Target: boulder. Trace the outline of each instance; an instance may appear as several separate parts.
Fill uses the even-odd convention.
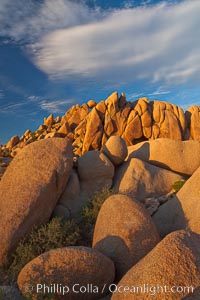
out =
[[[79,158],[77,163],[78,167],[77,169],[80,180],[80,195],[76,203],[78,203],[78,207],[82,208],[81,207],[91,200],[92,197],[99,192],[103,191],[102,190],[111,188],[113,182],[112,182],[114,175],[114,167],[110,160],[102,153],[99,151],[89,151]]]
[[[62,121],[63,122],[65,123],[67,120],[67,124],[68,122],[70,128],[72,131],[80,124],[82,120],[84,120],[89,112],[89,109],[87,105],[85,104],[81,105],[77,104],[73,106],[72,106],[66,113]]]
[[[148,214],[143,205],[124,195],[111,195],[104,203],[100,211],[96,222],[93,239],[93,248],[97,249],[98,251],[111,258],[115,264],[117,277],[119,279],[134,265],[152,249],[159,241],[159,237],[158,232],[151,218]]]
[[[156,224],[161,236],[164,236],[169,233],[176,230],[180,229],[184,229],[188,228],[196,233],[200,234],[200,224],[199,220],[200,212],[200,192],[199,188],[200,172],[200,166],[195,173],[190,177],[176,195],[160,207],[153,217],[153,219]]]
[[[127,147],[125,141],[121,137],[117,136],[111,136],[106,143],[103,148],[102,151],[110,160],[115,166],[117,166],[121,164],[125,159],[128,153]]]
[[[96,102],[95,100],[89,100],[87,103],[88,107],[91,108],[95,107],[97,103]]]
[[[147,162],[151,164],[183,174],[188,175],[192,175],[196,169],[200,166],[200,141],[178,141],[167,139],[161,138],[155,140],[143,142],[134,146],[128,147],[129,159],[133,158],[137,158]]]
[[[58,132],[52,132],[48,133],[47,135],[45,135],[44,139],[53,138],[58,137],[59,138],[63,137],[63,134]]]
[[[97,178],[103,178],[106,180],[111,181],[114,175],[114,167],[110,160],[102,153],[99,151],[93,150],[95,151],[90,151],[86,153],[78,159],[78,173],[81,180],[82,181],[90,180],[91,181],[96,179]]]
[[[57,204],[54,210],[53,211],[52,216],[55,217],[61,218],[65,220],[66,221],[71,219],[71,214],[69,209],[64,206],[60,204]]]
[[[0,183],[0,238],[1,242],[0,249],[0,266],[5,263],[9,255],[17,246],[21,238],[30,232],[34,225],[38,225],[48,221],[56,204],[62,193],[70,175],[73,163],[73,154],[71,144],[67,139],[54,138],[38,141],[31,144],[22,149],[16,157],[12,161],[4,174]]]
[[[67,216],[66,212],[68,212],[69,217],[73,217],[72,218],[76,217],[82,206],[82,202],[79,196],[80,196],[80,183],[78,175],[76,170],[74,169],[73,168],[64,191],[61,197],[58,202],[60,208],[56,207],[57,214],[59,211],[59,215],[60,214],[63,207],[64,207],[63,212],[64,215]]]
[[[103,127],[101,118],[95,106],[87,117],[87,121],[85,131],[82,149],[82,154],[83,154],[90,150],[95,150],[100,148],[103,131]]]
[[[70,130],[69,126],[67,122],[66,122],[59,128],[58,133],[60,133],[66,136],[70,131]]]
[[[150,252],[134,266],[130,269],[118,284],[118,288],[121,287],[120,291],[113,294],[112,298],[113,300],[134,299],[147,299],[166,300],[171,299],[176,300],[187,299],[186,296],[192,292],[192,289],[198,288],[200,284],[200,236],[195,233],[183,231],[177,231],[170,234],[165,238]],[[195,300],[199,298],[191,298]]]
[[[20,140],[19,136],[13,136],[9,141],[6,146],[6,148],[11,149],[15,146],[20,142]]]
[[[79,300],[84,299],[91,300],[99,299],[107,294],[107,287],[113,282],[115,274],[114,265],[112,261],[96,250],[84,247],[67,247],[58,249],[51,250],[37,257],[27,264],[21,271],[17,280],[19,288],[24,295],[26,295],[24,288],[28,285],[33,285],[33,291],[30,296],[36,296],[45,294],[41,287],[37,294],[36,293],[38,283],[46,284],[46,286],[50,286],[54,284],[59,286],[66,287],[64,296],[61,291],[57,290],[54,294],[56,299],[68,299]],[[106,289],[103,288],[106,283]],[[69,289],[67,292],[67,286]]]
[[[188,119],[188,127],[190,134],[191,138],[195,140],[200,141],[200,106],[192,106],[188,108],[185,114],[186,114],[186,119]]]
[[[137,200],[142,201],[146,198],[153,197],[157,197],[169,193],[172,189],[173,183],[184,178],[180,175],[175,173],[155,166],[136,158],[133,158],[128,161],[123,163],[117,170],[115,174],[113,188],[117,192],[122,193],[134,198]]]
[[[127,124],[123,134],[122,136],[125,140],[127,144],[128,145],[132,145],[135,139],[139,139],[143,137],[143,133],[142,128],[141,119],[138,114],[135,110],[131,110],[131,112],[130,112],[127,120]]]
[[[51,114],[46,118],[44,118],[44,125],[45,125],[49,127],[51,127],[53,125],[54,121],[54,119],[53,114]]]

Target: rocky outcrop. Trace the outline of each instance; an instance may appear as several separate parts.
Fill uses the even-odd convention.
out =
[[[105,255],[109,257],[114,261],[118,280],[135,264],[151,250],[159,241],[159,236],[156,228],[151,218],[145,210],[145,209],[141,204],[126,196],[118,194],[110,196],[104,203],[99,213],[95,227],[93,239],[93,247]]]
[[[48,221],[56,204],[62,193],[70,175],[73,162],[73,156],[71,144],[67,139],[61,139],[56,138],[52,139],[48,139],[36,142],[24,148],[12,161],[4,174],[0,184],[0,238],[1,242],[0,251],[0,266],[5,263],[9,255],[16,247],[21,238],[25,236],[31,230],[34,225],[38,225]]]
[[[115,275],[114,263],[108,258],[94,249],[83,247],[67,247],[49,251],[39,256],[27,264],[21,271],[18,277],[18,285],[20,290],[24,295],[28,296],[24,287],[32,285],[33,289],[33,293],[31,290],[31,296],[45,295],[46,293],[43,288],[37,291],[36,286],[40,283],[50,286],[54,284],[65,288],[64,293],[62,289],[58,289],[53,293],[55,297],[54,299],[70,299],[77,300],[85,299],[92,300],[99,299],[105,295],[106,295],[108,286],[113,282]]]
[[[34,132],[27,130],[21,138],[13,137],[6,146],[1,146],[1,152],[5,155],[15,156],[17,153],[16,149],[22,148],[26,145],[37,140],[44,139],[48,134],[48,137],[58,136],[67,137],[72,141],[75,155],[80,156],[90,150],[101,150],[110,136],[121,136],[125,141],[128,147],[142,141],[149,140],[153,140],[159,138],[167,138],[177,140],[195,140],[200,141],[200,106],[192,106],[184,113],[182,108],[170,103],[161,101],[150,101],[146,98],[141,98],[133,102],[127,101],[125,94],[119,96],[117,92],[114,92],[104,101],[97,103],[93,100],[89,100],[86,104],[81,105],[77,104],[71,107],[64,116],[55,118],[52,114],[44,119],[44,124],[40,125],[38,129]]]
[[[190,292],[192,295],[192,288],[194,289],[199,288],[200,282],[200,252],[199,248],[200,240],[200,235],[187,231],[177,231],[170,234],[164,239],[150,252],[138,263],[130,269],[118,284],[121,289],[117,292],[113,294],[112,298],[113,300],[134,299],[149,299],[154,298],[160,300],[164,300],[171,299],[175,300],[188,299],[187,296]],[[190,299],[198,299],[198,297]]]

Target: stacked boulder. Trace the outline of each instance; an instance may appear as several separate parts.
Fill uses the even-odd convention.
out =
[[[129,147],[141,141],[152,140],[159,138],[168,138],[176,140],[195,140],[200,141],[200,106],[192,106],[184,113],[182,108],[164,101],[150,101],[146,98],[140,98],[136,101],[132,102],[126,100],[126,96],[122,93],[119,97],[118,92],[114,92],[104,101],[97,103],[93,100],[89,100],[88,102],[81,105],[77,104],[71,107],[64,116],[54,118],[53,113],[44,119],[44,123],[34,132],[27,130],[21,137],[15,136],[5,145],[0,147],[0,155],[6,156],[8,155],[15,156],[24,146],[37,140],[55,137],[67,137],[72,141],[74,154],[79,157],[90,150],[101,150],[110,136],[121,136]]]

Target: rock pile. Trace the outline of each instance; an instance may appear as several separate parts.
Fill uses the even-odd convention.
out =
[[[5,146],[1,147],[1,155],[7,156],[8,155],[14,156],[26,145],[38,140],[55,137],[68,137],[72,142],[75,156],[80,156],[90,150],[101,150],[110,136],[121,136],[129,147],[138,142],[160,138],[168,138],[176,140],[195,140],[200,141],[200,106],[192,106],[185,112],[179,107],[170,103],[161,101],[150,101],[146,98],[141,98],[134,102],[127,101],[125,95],[118,96],[118,92],[114,92],[104,101],[97,103],[93,100],[89,100],[87,104],[80,105],[76,104],[69,109],[64,116],[55,118],[52,114],[48,116],[35,132],[28,130],[20,137],[16,136],[12,137],[10,141]]]
[[[106,187],[114,189],[115,194],[106,199],[100,210],[96,223],[91,247],[67,247],[59,248],[43,253],[29,262],[21,271],[18,277],[18,287],[23,295],[28,295],[24,288],[30,284],[33,288],[28,296],[35,297],[44,296],[49,289],[44,290],[44,284],[48,287],[54,284],[57,288],[53,289],[54,299],[100,299],[110,293],[113,299],[150,299],[152,291],[156,294],[157,299],[199,299],[200,273],[200,229],[199,224],[200,202],[199,191],[200,163],[200,141],[177,141],[161,138],[156,140],[144,142],[127,148],[125,141],[121,137],[113,136],[105,142],[102,150],[94,150],[84,153],[73,165],[73,156],[72,145],[68,138],[59,138],[43,139],[25,147],[15,156],[5,172],[0,183],[0,266],[4,265],[19,242],[36,225],[48,222],[52,215],[57,216],[62,216],[67,220],[72,218],[78,222],[80,209],[97,192]],[[173,182],[182,182],[183,178],[186,182],[178,192],[173,192]],[[140,290],[135,292],[134,287],[144,287],[144,283],[152,287],[150,292]],[[53,123],[53,117],[45,120],[46,124]],[[66,286],[64,296],[59,286]],[[188,286],[195,290],[194,297],[191,289],[181,289]],[[43,284],[38,292],[37,283]],[[191,158],[191,150],[195,157]],[[120,99],[122,106],[124,98]],[[167,286],[167,292],[162,290]],[[90,103],[91,108],[96,104]],[[160,155],[158,149],[162,151]]]

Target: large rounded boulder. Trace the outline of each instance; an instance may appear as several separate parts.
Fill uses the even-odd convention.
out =
[[[16,157],[12,161],[6,171],[0,183],[0,238],[1,242],[0,249],[0,266],[5,263],[9,255],[17,246],[21,238],[30,232],[33,226],[41,224],[48,221],[56,204],[62,193],[70,175],[73,163],[73,155],[71,143],[66,139],[53,138],[51,139],[41,140],[31,144],[22,149]]]
[[[17,280],[20,291],[27,296],[44,295],[52,285],[63,288],[56,288],[53,292],[54,299],[64,299],[79,300],[84,299],[91,300],[99,299],[105,295],[106,295],[108,286],[113,282],[115,274],[114,265],[112,261],[96,250],[84,247],[65,247],[67,248],[62,248],[51,250],[37,257],[27,264],[21,271]],[[32,290],[28,293],[26,288],[32,286]],[[46,290],[43,289],[46,285]]]
[[[143,205],[124,195],[111,195],[104,203],[100,211],[96,222],[93,239],[93,247],[112,259],[115,263],[117,275],[117,279],[121,278],[127,271],[151,250],[159,241],[159,236],[156,228],[151,218],[148,214]]]
[[[113,300],[133,299],[144,300],[148,299],[165,300],[177,300],[188,299],[187,295],[192,294],[193,290],[197,289],[200,284],[200,236],[196,233],[184,231],[177,231],[170,234],[165,238],[148,254],[140,261],[128,271],[126,275],[121,280],[115,290],[116,291],[112,297]],[[199,299],[199,297],[190,299]]]
[[[123,163],[118,169],[115,174],[114,181],[114,190],[120,193],[125,194],[138,200],[142,202],[145,198],[154,197],[158,197],[167,193],[171,192],[174,182],[182,180],[183,178],[182,176],[171,171],[155,166],[136,158],[133,158],[128,161]]]

